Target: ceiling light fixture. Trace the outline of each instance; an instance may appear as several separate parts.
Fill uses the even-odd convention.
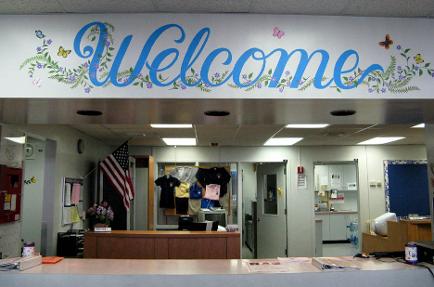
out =
[[[329,124],[289,124],[285,126],[286,128],[301,129],[311,129],[324,128],[329,126]]]
[[[303,139],[302,137],[282,137],[280,138],[271,138],[267,140],[264,144],[264,146],[290,146],[295,144]]]
[[[76,112],[78,115],[87,116],[101,116],[103,113],[101,111],[95,110],[79,110]]]
[[[230,112],[226,111],[210,110],[211,111],[207,111],[203,113],[207,116],[222,117],[230,115]]]
[[[410,128],[425,128],[425,123],[422,123],[415,125]]]
[[[15,143],[21,144],[25,144],[26,140],[26,137],[24,136],[20,136],[22,137],[3,137],[7,140],[11,141]]]
[[[336,111],[332,111],[329,113],[333,116],[343,117],[344,116],[350,116],[356,114],[356,111],[354,110],[334,110]]]
[[[193,127],[192,124],[151,124],[149,125],[153,128],[185,128],[191,128]]]
[[[406,137],[375,137],[368,140],[358,143],[358,145],[379,145],[388,143],[404,139]]]
[[[173,146],[196,146],[196,139],[194,138],[162,138],[166,145]]]

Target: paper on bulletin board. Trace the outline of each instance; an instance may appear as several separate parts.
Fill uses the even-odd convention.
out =
[[[298,174],[297,179],[297,188],[300,189],[306,189],[307,187],[307,178],[305,174]]]
[[[330,175],[330,185],[331,189],[342,189],[342,180],[343,178],[341,174],[339,173],[334,173]]]
[[[12,194],[11,196],[10,209],[12,211],[16,211],[16,210],[17,195],[16,194]]]

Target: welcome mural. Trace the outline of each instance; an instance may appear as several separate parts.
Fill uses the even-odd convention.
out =
[[[333,97],[348,98],[422,98],[431,97],[428,89],[434,82],[434,70],[429,60],[433,58],[432,41],[422,32],[434,22],[430,20],[412,20],[340,17],[208,15],[137,15],[40,16],[28,17],[24,26],[20,17],[9,17],[8,23],[3,19],[6,36],[14,32],[9,42],[14,45],[2,45],[0,50],[8,65],[5,85],[17,83],[10,93],[23,97],[54,97],[121,98],[309,98]],[[1,93],[2,98],[12,96]]]

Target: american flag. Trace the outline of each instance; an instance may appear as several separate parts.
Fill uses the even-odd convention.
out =
[[[104,174],[109,180],[118,193],[121,195],[123,201],[124,207],[128,210],[130,206],[130,202],[134,197],[134,188],[131,179],[129,171],[129,154],[127,141],[117,149],[100,163],[100,166]]]

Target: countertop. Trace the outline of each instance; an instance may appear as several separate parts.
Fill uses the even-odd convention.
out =
[[[359,212],[357,211],[317,211],[316,210],[315,215],[320,215],[337,214],[356,214]]]
[[[247,262],[243,260],[136,260],[78,259],[66,259],[54,265],[41,265],[25,271],[18,271],[0,272],[0,286],[17,287],[32,287],[36,286],[53,287],[89,287],[102,286],[106,287],[139,286],[165,287],[169,286],[234,287],[261,287],[265,286],[282,287],[292,286],[297,287],[335,287],[345,286],[349,284],[353,287],[379,286],[386,287],[405,287],[409,286],[432,287],[434,280],[426,269],[395,262],[383,262],[372,259],[357,259],[356,265],[360,267],[360,270],[331,272],[321,271],[312,265],[309,260],[302,262],[290,262],[284,273],[250,273]]]
[[[86,236],[115,237],[176,237],[240,237],[240,232],[229,232],[207,231],[176,231],[178,230],[170,231],[157,231],[135,230],[114,230],[110,232],[94,232],[90,231],[85,233]]]

